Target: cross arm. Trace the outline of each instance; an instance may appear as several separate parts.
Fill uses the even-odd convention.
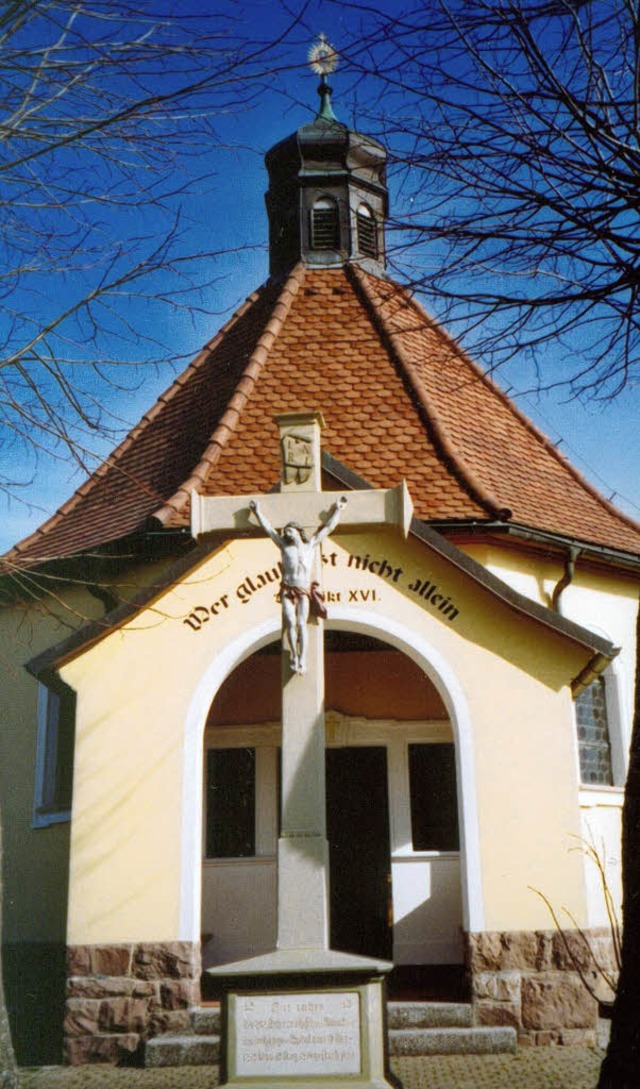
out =
[[[227,531],[231,534],[246,532],[258,526],[250,510],[250,502],[258,502],[265,517],[274,527],[282,527],[288,522],[295,522],[302,526],[322,526],[330,517],[335,503],[343,492],[322,492],[276,493],[217,497],[203,496],[196,492],[191,493],[191,531],[194,539],[206,533]],[[369,525],[397,525],[406,537],[411,523],[413,508],[407,485],[403,482],[394,489],[370,489],[345,493],[348,501],[341,512],[340,525],[342,529],[359,528]]]

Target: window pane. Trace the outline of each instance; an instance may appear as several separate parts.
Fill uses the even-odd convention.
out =
[[[70,810],[72,797],[73,763],[75,735],[75,693],[65,689],[60,697],[55,774],[55,790],[54,805],[57,810]]]
[[[604,678],[599,677],[580,693],[576,700],[576,711],[581,779],[584,784],[613,785],[613,777],[606,700],[606,684]]]
[[[66,817],[71,809],[75,726],[75,693],[61,685],[57,691],[42,688],[45,711],[43,717],[39,711],[38,740],[38,764],[36,775],[35,811],[37,819],[42,818],[45,824],[50,823],[49,819],[58,815]]]
[[[455,763],[455,752],[453,744],[409,744],[409,767],[411,806],[412,844],[414,850],[423,851],[433,850],[450,851],[459,851],[459,841]]]
[[[58,733],[60,717],[60,695],[56,692],[49,690],[46,695],[46,719],[44,743],[44,757],[41,796],[41,809],[55,811],[55,803],[57,772]]]
[[[255,855],[255,749],[210,749],[207,753],[207,807],[206,856],[212,858],[251,857]]]

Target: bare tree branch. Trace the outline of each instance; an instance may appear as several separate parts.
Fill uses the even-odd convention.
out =
[[[188,213],[189,203],[211,188],[216,161],[229,146],[220,136],[218,120],[251,108],[280,64],[280,46],[299,20],[300,12],[284,22],[281,37],[253,41],[235,6],[209,5],[195,12],[174,0],[132,4],[127,0],[36,0],[30,3],[6,3],[0,7],[0,208],[4,222],[0,242],[0,489],[18,495],[20,463],[24,485],[32,480],[38,452],[69,457],[86,466],[92,435],[114,438],[121,423],[111,412],[109,388],[135,388],[140,380],[134,369],[142,363],[166,366],[176,353],[158,334],[160,309],[202,311],[223,248],[204,254]],[[146,332],[140,318],[145,308],[156,316]]]
[[[392,227],[394,265],[428,298],[441,319],[456,328],[492,367],[527,352],[540,364],[539,386],[561,386],[578,396],[612,397],[639,375],[640,329],[637,296],[640,273],[640,140],[640,16],[636,2],[623,0],[424,0],[390,16],[383,4],[350,5],[363,14],[362,35],[343,51],[364,80],[372,71],[383,89],[364,114],[372,127],[382,116],[382,136],[392,147],[404,205]],[[544,348],[560,334],[569,354],[555,373],[542,363]]]

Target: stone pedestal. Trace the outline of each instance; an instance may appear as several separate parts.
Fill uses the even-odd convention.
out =
[[[288,950],[209,970],[222,982],[222,1029],[221,1084],[232,1089],[255,1089],[262,1084],[295,1089],[308,1089],[360,1087],[364,1089],[397,1089],[399,1082],[389,1071],[385,1014],[384,975],[392,965],[329,950]]]

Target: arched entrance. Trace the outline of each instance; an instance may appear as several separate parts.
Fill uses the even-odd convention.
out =
[[[403,965],[461,963],[462,890],[455,745],[450,714],[435,684],[402,648],[343,625],[325,635],[327,773],[327,825],[331,862],[331,946],[346,951],[385,957]],[[275,941],[276,863],[279,799],[280,685],[279,646],[274,642],[240,663],[221,685],[207,718],[204,748],[202,907],[203,960],[206,967],[239,959],[272,949]]]

